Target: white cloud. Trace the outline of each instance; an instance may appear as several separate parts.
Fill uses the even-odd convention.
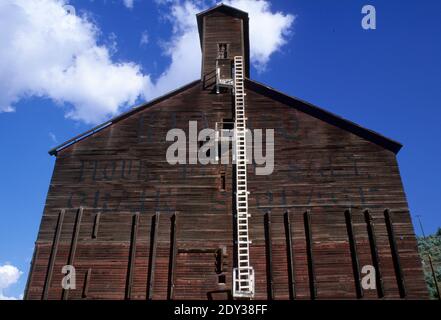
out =
[[[3,0],[0,5],[0,47],[5,49],[0,51],[0,111],[11,111],[13,104],[23,98],[30,96],[48,97],[61,104],[66,103],[73,106],[67,113],[68,117],[91,123],[102,121],[109,116],[119,112],[121,107],[134,104],[137,99],[144,96],[150,87],[150,79],[148,75],[143,75],[140,66],[129,62],[113,62],[110,51],[116,49],[110,43],[110,48],[96,44],[99,33],[98,28],[84,16],[76,16],[69,14],[63,9],[64,1],[58,0]],[[109,39],[114,40],[112,34]]]
[[[244,11],[248,12],[249,16],[250,50],[250,58],[257,70],[262,71],[266,68],[271,56],[274,52],[279,51],[283,45],[287,43],[287,37],[292,31],[292,26],[295,19],[294,15],[281,12],[272,12],[270,2],[262,0],[226,0],[225,4],[232,6]]]
[[[141,46],[145,46],[146,45],[149,43],[149,35],[147,30],[144,30],[141,35],[140,44]]]
[[[106,46],[110,54],[111,55],[115,54],[118,50],[117,43],[117,36],[115,33],[111,32],[105,42],[106,44]]]
[[[123,0],[124,5],[128,8],[131,9],[133,8],[134,4],[134,0]]]
[[[187,0],[184,4],[176,3],[171,6],[170,13],[167,17],[173,26],[173,35],[170,41],[163,45],[165,53],[171,58],[171,62],[169,66],[156,82],[154,91],[162,93],[172,90],[189,82],[200,78],[201,54],[195,14],[204,9]]]
[[[50,134],[48,134],[53,143],[58,143],[58,142],[57,138],[55,134],[51,132],[48,133]]]
[[[18,268],[12,265],[8,264],[5,264],[0,266],[0,300],[14,300],[22,298],[22,295],[18,298],[5,296],[3,292],[6,289],[17,282],[22,274],[24,274]]]
[[[109,34],[103,44],[99,44],[100,30],[86,15],[76,16],[68,13],[63,8],[67,0],[1,0],[0,5],[0,48],[5,48],[0,53],[0,112],[13,112],[15,103],[26,97],[46,97],[67,108],[66,117],[90,123],[98,123],[118,113],[123,109],[134,104],[139,99],[148,100],[185,84],[200,77],[201,55],[195,14],[213,5],[214,1],[189,0],[185,1],[173,0],[155,0],[166,11],[166,15],[173,27],[172,37],[163,46],[164,52],[170,59],[170,63],[153,83],[148,73],[143,72],[140,66],[131,62],[116,62],[111,55],[117,51],[116,34]],[[279,12],[272,12],[269,1],[226,0],[226,4],[235,6],[249,13],[250,17],[251,62],[260,71],[264,70],[274,52],[278,51],[286,42],[295,16]],[[142,34],[141,45],[148,40],[148,33]],[[133,7],[133,1],[123,2],[128,7]]]

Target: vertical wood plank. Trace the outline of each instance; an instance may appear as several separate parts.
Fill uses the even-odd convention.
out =
[[[94,239],[96,239],[98,235],[99,225],[101,216],[101,212],[98,212],[95,216],[93,228],[92,237]]]
[[[390,209],[385,209],[384,213],[386,225],[392,256],[399,292],[401,298],[406,298],[406,289],[403,272],[402,270],[400,258],[398,248],[396,242],[396,238],[392,219]]]
[[[376,280],[377,294],[379,298],[384,298],[384,291],[382,275],[377,247],[376,238],[374,228],[374,222],[369,210],[365,210],[364,213],[367,226],[369,240],[372,258],[372,262],[373,262],[376,273]]]
[[[310,297],[312,300],[316,299],[317,295],[316,281],[314,265],[313,246],[310,211],[308,209],[304,214],[304,221],[307,252],[308,264],[309,281],[310,291]]]
[[[346,226],[347,230],[352,262],[356,295],[359,299],[363,297],[363,289],[361,285],[361,279],[359,261],[357,250],[357,246],[356,241],[354,234],[352,218],[352,213],[349,209],[345,211],[345,216]]]
[[[292,245],[293,245],[292,238],[292,230],[291,225],[290,214],[289,210],[287,210],[284,215],[285,228],[286,240],[287,252],[288,268],[290,299],[295,299],[296,297],[295,271],[294,259]]]
[[[173,297],[174,290],[175,282],[174,284],[176,257],[176,253],[177,231],[177,213],[176,213],[171,217],[170,248],[169,266],[168,283],[168,290],[167,299],[172,301]]]
[[[36,260],[38,256],[39,252],[39,245],[37,242],[35,245],[35,249],[33,255],[33,257],[31,263],[29,274],[26,285],[24,297],[24,300],[28,300],[29,298],[29,292],[30,284],[32,280],[31,278],[35,271]]]
[[[82,298],[87,298],[88,296],[89,287],[91,279],[92,270],[93,269],[89,268],[86,273],[84,282],[82,294]]]
[[[59,240],[60,238],[61,230],[64,219],[65,213],[65,209],[62,209],[59,214],[58,216],[56,229],[53,242],[49,259],[48,267],[44,286],[43,290],[42,299],[47,301],[48,297],[49,291],[52,278],[56,255],[57,253]]]
[[[148,278],[147,299],[151,300],[153,296],[154,285],[155,271],[156,258],[157,246],[158,230],[160,214],[161,213],[157,212],[152,218],[152,225],[150,235],[150,255],[149,253],[150,259],[148,269]]]
[[[136,247],[137,235],[139,220],[139,213],[137,213],[133,215],[132,220],[132,225],[130,245],[130,250],[128,268],[127,273],[126,286],[125,299],[131,299],[131,294],[133,282],[134,271],[136,255]]]
[[[272,246],[271,222],[271,211],[266,211],[264,219],[265,238],[266,246],[266,252],[267,286],[267,292],[269,301],[274,299],[274,292],[273,269]]]
[[[81,222],[83,213],[83,207],[80,207],[77,211],[76,216],[71,245],[69,255],[68,261],[67,265],[74,265],[74,262],[77,244],[79,235]],[[62,300],[67,300],[69,295],[69,290],[65,290],[63,287],[62,296]]]

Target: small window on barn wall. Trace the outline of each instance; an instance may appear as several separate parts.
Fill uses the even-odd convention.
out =
[[[223,119],[222,122],[222,129],[227,130],[233,130],[234,128],[234,119]]]
[[[226,43],[218,43],[218,50],[217,59],[224,59],[228,58],[228,44]]]
[[[226,275],[224,274],[222,274],[218,276],[218,284],[226,284]]]

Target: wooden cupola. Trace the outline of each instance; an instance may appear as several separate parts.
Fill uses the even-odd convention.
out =
[[[216,79],[216,70],[220,70],[223,77],[228,78],[234,56],[244,56],[244,73],[245,77],[249,78],[249,22],[248,13],[223,4],[219,5],[197,14],[197,18],[202,55],[202,71],[201,78],[206,82],[211,82],[207,79]]]

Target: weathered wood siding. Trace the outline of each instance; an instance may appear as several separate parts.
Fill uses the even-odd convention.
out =
[[[303,215],[306,210],[310,210],[317,298],[355,298],[354,278],[344,212],[351,208],[360,266],[372,264],[371,254],[363,211],[369,209],[373,217],[381,270],[386,298],[395,298],[399,296],[389,240],[384,219],[384,209],[390,209],[408,297],[426,297],[427,291],[424,282],[413,229],[395,155],[391,152],[353,134],[254,92],[248,90],[247,103],[248,128],[275,128],[275,168],[273,174],[266,176],[255,176],[250,165],[249,172],[250,205],[253,224],[251,235],[254,251],[264,252],[263,213],[272,210],[273,260],[278,277],[275,273],[275,298],[288,298],[289,289],[283,214],[289,209],[291,216],[294,247],[296,294],[297,298],[310,297]],[[365,291],[365,297],[376,298],[376,291]],[[267,293],[262,290],[259,297],[264,299]],[[265,272],[261,265],[261,273]]]
[[[166,151],[170,143],[165,138],[169,128],[182,128],[188,135],[188,120],[198,121],[198,129],[215,127],[215,123],[232,117],[232,97],[230,93],[214,94],[199,84],[134,114],[59,152],[57,158],[38,237],[26,299],[59,299],[63,297],[61,268],[67,263],[74,245],[77,289],[69,291],[67,299],[184,299],[228,298],[232,282],[231,273],[234,263],[234,236],[232,165],[169,165],[166,160]],[[373,262],[364,210],[369,209],[372,216],[385,298],[399,298],[398,284],[384,214],[386,208],[390,209],[406,291],[408,298],[426,298],[427,294],[412,225],[395,155],[380,146],[251,90],[247,90],[246,105],[249,128],[275,129],[275,157],[274,172],[267,176],[255,176],[255,166],[249,165],[248,180],[250,195],[251,232],[251,263],[256,271],[256,299],[269,299],[271,290],[274,299],[310,299],[315,287],[316,298],[356,298],[356,292],[350,247],[344,211],[351,209],[360,268]],[[215,264],[215,250],[224,247],[225,284],[220,284]],[[289,277],[289,252],[284,214],[289,209],[294,282]],[[264,216],[270,211],[271,256],[268,255]],[[81,206],[83,210],[77,241],[73,242],[77,213]],[[310,252],[307,243],[305,215],[308,209],[310,218]],[[65,209],[64,220],[59,228],[59,240],[55,242],[60,212]],[[364,290],[364,298],[379,298],[376,290]],[[226,191],[220,191],[221,172],[226,172]],[[133,228],[134,214],[139,214],[138,228]],[[54,256],[52,272],[49,264],[51,252]],[[130,243],[136,229],[136,243]],[[268,263],[273,274],[268,274]],[[272,277],[272,286],[267,285]]]
[[[231,9],[218,7],[202,17],[202,81],[119,120],[102,130],[58,152],[55,167],[37,240],[25,299],[223,299],[231,297],[232,269],[235,265],[233,165],[167,164],[166,152],[171,143],[165,140],[168,129],[179,128],[188,134],[189,121],[197,121],[198,129],[215,128],[216,123],[233,117],[233,100],[231,92],[213,93],[218,43],[228,43],[229,58],[240,55],[248,59],[248,17]],[[250,163],[248,172],[251,247],[251,264],[256,270],[256,299],[373,298],[426,298],[427,294],[410,216],[394,153],[316,115],[304,112],[307,108],[303,102],[292,103],[280,99],[280,95],[247,81],[246,111],[249,129],[275,129],[274,172],[269,175],[255,176],[256,163]],[[377,290],[361,290],[356,281],[365,265],[375,265],[378,277]],[[70,263],[76,267],[76,289],[62,292],[62,266]],[[222,189],[222,175],[227,187]]]

